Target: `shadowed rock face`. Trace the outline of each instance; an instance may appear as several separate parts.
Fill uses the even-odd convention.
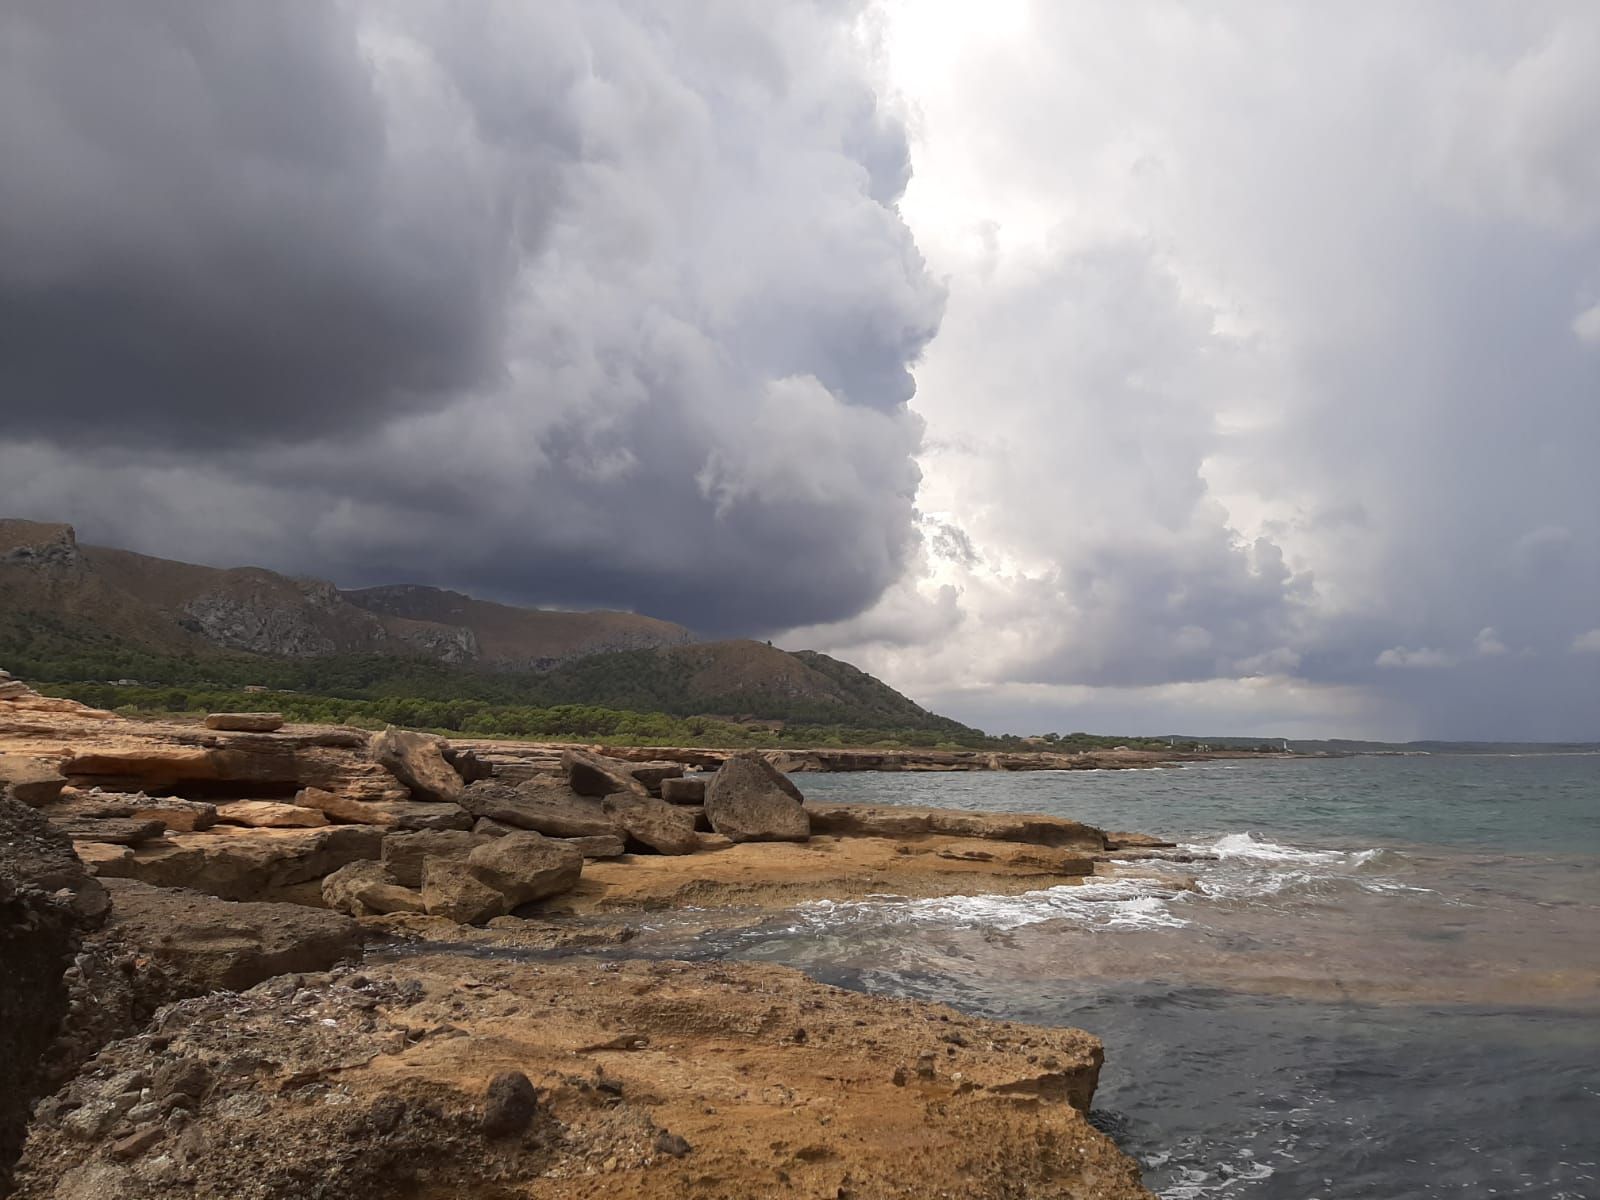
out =
[[[0,1080],[7,1081],[0,1088],[0,1195],[8,1190],[9,1173],[20,1148],[33,1102],[43,1090],[42,1062],[65,1013],[68,1000],[63,975],[77,953],[83,934],[103,922],[109,905],[103,886],[87,875],[65,835],[51,827],[47,819],[0,790],[0,1014]]]

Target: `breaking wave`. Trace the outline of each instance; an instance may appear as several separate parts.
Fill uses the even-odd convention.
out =
[[[850,902],[819,901],[799,906],[793,933],[864,923],[897,924],[1005,931],[1057,920],[1093,931],[1116,932],[1182,928],[1190,924],[1195,905],[1211,902],[1265,902],[1300,895],[1312,900],[1351,887],[1370,892],[1420,891],[1385,875],[1371,874],[1368,866],[1399,855],[1376,849],[1349,851],[1310,849],[1281,844],[1242,831],[1179,847],[1190,862],[1155,861],[1138,864],[1139,875],[1095,880],[1012,895],[990,894],[912,900],[886,894]]]

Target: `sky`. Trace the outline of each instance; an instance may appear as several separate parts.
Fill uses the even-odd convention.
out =
[[[75,523],[83,540],[220,565],[252,563],[355,585],[411,580],[526,605],[627,608],[681,621],[708,636],[755,636],[843,656],[939,711],[991,730],[1474,738],[1600,738],[1600,7],[1584,1],[1381,5],[873,0],[253,3],[0,3],[0,512]]]

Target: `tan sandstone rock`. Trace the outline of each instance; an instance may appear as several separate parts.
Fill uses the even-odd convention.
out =
[[[476,847],[485,843],[487,838],[476,833],[451,830],[431,830],[388,834],[382,839],[381,862],[397,883],[408,888],[422,887],[425,859],[430,857],[442,859],[464,859]]]
[[[328,817],[318,810],[285,803],[256,800],[237,800],[217,806],[218,822],[255,828],[313,828],[329,825]]]
[[[421,894],[425,911],[432,916],[442,916],[462,924],[478,924],[509,912],[512,906],[506,895],[477,876],[464,859],[431,857],[424,858]]]
[[[531,832],[517,832],[493,840],[472,850],[465,861],[473,874],[506,897],[511,908],[569,891],[578,883],[585,859],[577,847]]]
[[[321,895],[329,908],[357,917],[398,912],[424,912],[422,897],[418,891],[401,886],[380,862],[363,861],[348,864],[324,878],[321,885]]]

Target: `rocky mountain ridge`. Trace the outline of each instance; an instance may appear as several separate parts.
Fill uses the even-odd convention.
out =
[[[592,654],[687,644],[695,639],[688,629],[670,622],[626,612],[572,612],[517,608],[422,585],[400,585],[344,591],[324,580],[294,578],[258,567],[216,568],[79,543],[72,526],[0,518],[0,602],[13,614],[35,611],[81,616],[144,646],[168,650],[212,648],[281,657],[301,658],[366,653],[418,655],[446,663],[502,669],[543,670]]]

